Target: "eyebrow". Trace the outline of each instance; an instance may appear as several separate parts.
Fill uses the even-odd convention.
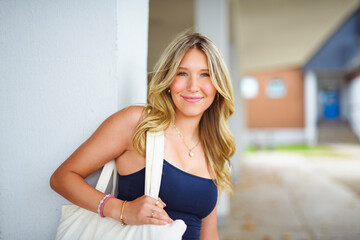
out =
[[[181,67],[181,66],[177,69],[181,70],[179,69],[187,70],[189,69],[185,67]],[[200,71],[209,71],[209,69],[200,69]]]

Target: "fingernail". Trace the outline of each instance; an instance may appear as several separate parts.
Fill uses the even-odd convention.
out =
[[[163,221],[163,225],[166,225],[169,224],[165,221]]]

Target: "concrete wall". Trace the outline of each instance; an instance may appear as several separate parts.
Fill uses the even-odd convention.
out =
[[[0,195],[0,239],[54,239],[60,215],[60,208],[66,201],[50,189],[49,180],[52,173],[82,142],[86,140],[103,120],[123,106],[135,102],[144,102],[146,98],[146,59],[148,12],[148,0],[134,2],[122,0],[102,1],[86,0],[25,1],[5,0],[0,2],[0,55],[1,59],[0,70]],[[119,63],[129,63],[118,68]],[[131,29],[129,25],[128,19],[131,19]]]

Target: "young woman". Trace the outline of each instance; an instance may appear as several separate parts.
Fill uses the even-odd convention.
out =
[[[163,225],[182,218],[188,227],[182,239],[218,239],[216,207],[219,192],[231,189],[229,161],[235,150],[234,139],[226,124],[234,109],[234,103],[230,77],[219,50],[209,38],[198,33],[185,33],[176,38],[166,49],[155,68],[154,75],[149,86],[148,103],[145,107],[131,106],[114,114],[104,121],[91,137],[78,148],[51,176],[51,188],[73,203],[96,213],[99,203],[106,196],[89,185],[84,179],[109,161],[115,158],[119,177],[117,198],[109,198],[104,206],[102,215],[121,221],[125,224],[156,224]],[[145,157],[145,147],[146,131],[165,131],[165,143],[163,173],[158,200],[144,195]]]

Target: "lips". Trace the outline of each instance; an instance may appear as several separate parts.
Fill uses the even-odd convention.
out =
[[[184,100],[188,102],[193,103],[200,101],[203,97],[199,97],[191,96],[192,97],[188,96],[182,96]]]

